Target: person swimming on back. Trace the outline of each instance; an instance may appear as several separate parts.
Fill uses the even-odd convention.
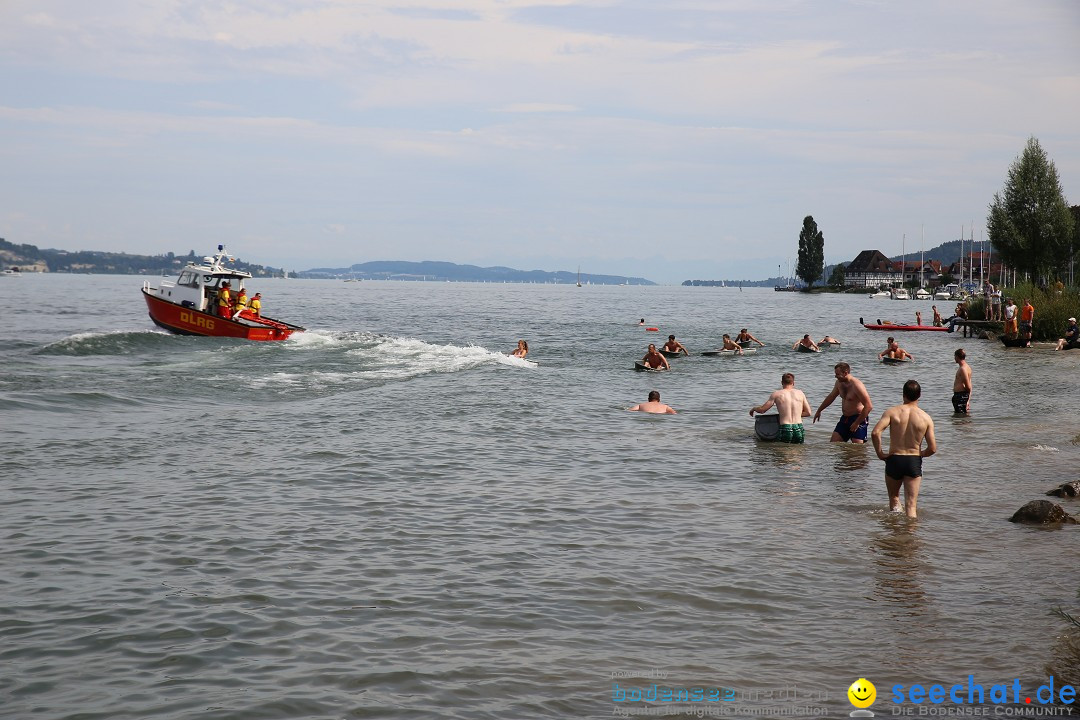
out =
[[[664,345],[663,349],[669,352],[681,352],[688,356],[689,354],[685,347],[681,343],[676,340],[674,334],[668,336],[668,340]]]

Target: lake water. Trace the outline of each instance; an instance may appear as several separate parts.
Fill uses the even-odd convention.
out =
[[[752,717],[848,714],[847,686],[862,676],[878,686],[877,715],[890,715],[889,688],[897,684],[1020,683],[1028,694],[1054,674],[1058,684],[1080,682],[1079,643],[1055,608],[1080,614],[1077,530],[1021,527],[1006,521],[1017,508],[1076,475],[1080,422],[1075,411],[1079,352],[1025,351],[942,333],[901,334],[917,362],[900,368],[876,363],[886,334],[862,329],[858,317],[912,322],[917,308],[929,319],[931,303],[775,292],[765,289],[255,280],[266,314],[310,329],[281,344],[170,336],[151,325],[136,277],[39,275],[0,280],[3,345],[0,552],[0,716],[7,718],[605,718],[642,703],[617,702],[617,691],[659,685],[733,689],[739,703],[703,702],[677,709]],[[827,442],[841,408],[834,402],[800,447],[757,442],[747,410],[764,401],[788,370],[816,408],[833,385],[832,365],[843,359],[867,385],[878,418],[910,376],[923,383],[923,406],[935,419],[940,452],[927,461],[916,523],[888,512],[882,465],[869,448]],[[768,345],[751,357],[679,358],[667,375],[632,372],[647,343],[673,333],[695,354],[745,326]],[[972,416],[951,414],[952,353],[963,346],[974,369]],[[834,335],[845,344],[817,355],[793,353],[789,346],[804,333]],[[653,389],[680,412],[676,417],[624,412]],[[528,339],[536,369],[505,358],[518,338]]]

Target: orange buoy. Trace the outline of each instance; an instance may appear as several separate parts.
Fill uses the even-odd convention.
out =
[[[653,332],[657,332],[659,328],[655,327],[648,327],[647,326],[646,331]]]

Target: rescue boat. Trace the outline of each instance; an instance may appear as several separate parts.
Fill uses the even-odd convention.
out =
[[[305,328],[263,316],[257,316],[250,308],[242,308],[229,319],[216,314],[219,294],[224,283],[230,283],[232,295],[238,294],[252,274],[233,268],[225,268],[225,262],[232,260],[223,246],[219,245],[217,255],[204,257],[201,262],[189,262],[181,271],[176,280],[162,280],[157,287],[150,287],[150,281],[144,281],[142,289],[151,320],[157,325],[175,334],[220,337],[229,337],[260,341],[286,340],[293,332],[303,332]]]

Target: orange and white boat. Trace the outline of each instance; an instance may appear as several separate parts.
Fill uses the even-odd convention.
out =
[[[221,337],[230,337],[261,341],[286,340],[293,332],[303,332],[305,328],[254,314],[249,308],[243,308],[229,319],[216,314],[219,293],[224,283],[230,283],[233,296],[244,288],[245,281],[251,278],[250,273],[224,266],[231,259],[223,246],[219,245],[217,255],[202,258],[202,262],[190,262],[182,270],[176,280],[170,281],[163,279],[158,287],[151,287],[149,281],[144,282],[142,290],[152,321],[160,327],[176,334]]]

